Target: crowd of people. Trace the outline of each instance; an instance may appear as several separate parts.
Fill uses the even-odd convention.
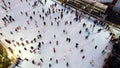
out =
[[[87,17],[87,15],[82,12],[81,12],[77,10],[70,9],[70,6],[69,9],[71,10],[68,10],[68,7],[64,8],[57,9],[56,6],[59,4],[55,3],[51,4],[48,9],[45,9],[44,6],[46,5],[47,1],[48,0],[41,1],[43,0],[38,0],[34,1],[34,4],[33,2],[32,7],[30,4],[27,0],[25,1],[21,0],[19,1],[28,3],[32,8],[36,8],[39,4],[44,8],[41,9],[42,13],[39,12],[41,11],[37,11],[33,10],[33,15],[29,14],[29,12],[25,11],[27,12],[20,11],[21,15],[25,16],[26,17],[30,19],[26,21],[27,26],[32,25],[31,22],[32,21],[34,21],[34,24],[36,28],[37,28],[41,27],[37,24],[40,22],[36,20],[34,16],[37,16],[38,13],[39,19],[43,21],[43,27],[46,27],[48,24],[48,22],[46,22],[46,18],[53,19],[55,20],[51,21],[49,26],[55,26],[59,27],[61,23],[64,23],[64,26],[69,26],[73,24],[74,23],[73,21],[81,23],[81,20],[86,17],[89,19],[87,20],[92,20],[91,18],[93,17]],[[34,56],[35,54],[39,54],[43,53],[41,51],[41,47],[47,42],[42,41],[38,41],[40,40],[45,36],[43,35],[42,34],[41,30],[37,30],[38,34],[37,36],[32,39],[34,40],[24,40],[24,38],[22,37],[20,37],[20,41],[17,41],[13,39],[14,40],[10,40],[6,38],[5,40],[8,44],[12,45],[11,44],[15,46],[13,47],[23,46],[24,50],[24,51],[21,51],[21,49],[18,50],[19,54],[17,55],[18,59],[15,65],[16,66],[20,67],[20,63],[24,61],[30,62],[35,65],[42,66],[42,63],[43,65],[45,59],[43,58],[37,58],[41,61],[37,62],[34,59],[24,58],[19,55],[21,54],[25,51],[29,51],[30,54],[31,52]],[[84,32],[81,28],[78,33],[79,33],[80,36],[82,33],[86,33],[86,37],[85,35],[84,39],[88,40],[91,35],[94,31],[96,26],[101,26],[104,28],[99,28],[96,33],[100,33],[103,30],[108,30],[110,29],[109,25],[107,25],[103,22],[99,21],[99,19],[95,19],[97,20],[93,20],[93,24],[90,25],[90,27],[88,27],[86,22],[85,21],[82,25],[82,28],[86,31]],[[15,18],[10,15],[6,15],[6,16],[2,18],[3,23],[4,21],[4,26],[7,27],[11,22],[15,22],[16,21]],[[65,14],[70,14],[68,13],[73,14],[75,14],[75,17],[72,22],[72,19],[71,21],[67,20],[63,22],[61,20],[65,19]],[[14,36],[14,33],[19,33],[22,29],[23,31],[22,27],[24,26],[15,26],[17,27],[13,30],[15,31],[10,31],[10,34]],[[60,59],[52,57],[48,60],[57,64],[59,64]],[[7,9],[8,6],[7,5],[11,5],[11,2],[8,2],[8,4],[5,3],[4,0],[2,0],[4,4],[4,8],[3,6],[0,6],[8,12],[10,12]],[[37,46],[37,48],[33,46],[32,47],[31,45],[29,50],[27,47],[24,47],[30,44],[32,44],[33,43],[38,43]],[[69,67],[70,65],[69,61],[66,60],[66,55],[65,54],[63,58],[64,60],[65,61],[66,61],[66,67]],[[68,30],[64,29],[63,28],[62,32],[64,35],[68,35],[69,34]],[[71,37],[66,37],[66,42],[71,43],[72,39]],[[57,52],[57,48],[55,47],[53,47],[52,50],[55,55]],[[56,13],[60,14],[59,15],[55,17],[52,17],[51,15]],[[75,43],[75,48],[78,49],[79,47],[79,43]],[[93,66],[94,66],[94,60],[91,60],[90,64]],[[48,67],[51,68],[52,68],[53,63],[49,63]],[[81,50],[80,48],[80,53],[84,53],[85,50],[82,48]],[[54,41],[56,42],[56,46],[59,46],[59,40],[56,40],[58,41]],[[99,46],[100,45],[95,45],[94,47],[95,51]],[[84,55],[80,58],[84,60],[86,57],[86,55]],[[54,38],[55,40],[57,36],[57,34],[53,34]],[[50,40],[49,41],[49,45],[50,45],[54,42]],[[23,27],[25,28],[23,29],[27,31],[28,29],[27,27]],[[101,53],[104,54],[105,52],[105,48]],[[93,38],[91,43],[95,41],[95,39]],[[4,34],[2,33],[0,33],[1,36],[4,36]],[[109,38],[112,36],[112,33],[110,33]],[[70,52],[73,50],[71,49],[68,51]],[[44,33],[45,33],[44,29],[43,32]],[[13,51],[15,50],[11,48]],[[53,60],[54,58],[55,60],[55,61]],[[8,7],[11,8],[13,7]],[[26,42],[23,42],[24,41]]]

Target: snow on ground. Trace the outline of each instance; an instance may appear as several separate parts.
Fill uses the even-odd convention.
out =
[[[104,60],[107,55],[107,53],[104,56],[101,52],[105,49],[106,46],[110,47],[106,52],[109,52],[109,49],[111,49],[111,44],[109,42],[110,38],[109,35],[109,31],[106,30],[99,25],[96,25],[94,29],[94,30],[89,26],[94,24],[92,20],[88,20],[86,17],[82,18],[81,22],[77,21],[77,22],[74,20],[75,16],[75,12],[71,13],[70,14],[71,10],[70,9],[68,14],[66,13],[68,9],[65,8],[60,5],[58,5],[55,7],[53,6],[56,12],[51,14],[46,17],[44,12],[43,14],[42,12],[42,8],[46,9],[45,10],[46,13],[51,4],[54,4],[54,2],[50,0],[47,0],[47,1],[46,5],[43,0],[44,5],[41,5],[39,2],[38,6],[37,6],[33,8],[32,5],[35,0],[28,0],[28,2],[27,2],[23,0],[23,2],[20,2],[20,0],[6,0],[6,2],[9,1],[11,2],[11,6],[10,4],[11,9],[6,13],[1,7],[0,10],[0,18],[3,18],[6,14],[11,16],[16,19],[15,20],[14,22],[7,24],[7,26],[5,27],[2,20],[0,20],[0,24],[1,30],[0,28],[0,33],[3,33],[4,36],[0,36],[2,41],[6,43],[7,45],[7,47],[11,47],[15,55],[19,57],[23,60],[19,65],[20,67],[24,68],[49,68],[49,64],[51,64],[51,68],[67,68],[66,64],[68,61],[69,65],[68,68],[102,68],[102,66],[104,62]],[[54,18],[59,16],[60,18],[60,12],[57,10],[59,9],[65,9],[65,12],[63,12],[63,17],[64,18],[55,20]],[[85,36],[89,35],[87,34],[89,33],[84,30],[87,28],[88,28],[90,32],[90,35],[88,39],[85,39]],[[6,39],[11,40],[12,44],[9,44],[4,41]],[[21,28],[17,33],[15,30],[16,26],[17,27],[20,26]],[[39,17],[39,13],[40,14],[45,17],[45,20]],[[97,33],[97,30],[101,28],[102,29],[104,29],[99,33]],[[38,47],[39,41],[41,44],[41,47],[38,51]],[[41,34],[43,36],[39,39],[36,37]],[[66,41],[66,38],[70,38],[71,40],[70,42]],[[31,20],[30,21],[29,16],[33,16],[33,20]],[[56,50],[56,52],[54,54],[53,49],[54,47]],[[86,27],[83,27],[83,23],[86,23]],[[68,21],[68,24],[66,25],[65,26],[65,21]],[[78,48],[75,47],[76,43],[78,43]],[[28,16],[25,15],[25,12],[28,12]],[[58,64],[56,64],[56,59],[58,59]],[[35,62],[35,64],[32,63],[32,60],[36,61]],[[82,31],[80,35],[79,33],[80,29]],[[29,43],[27,45],[26,41],[27,39]],[[96,44],[98,46],[96,50],[95,48]],[[46,23],[46,25],[43,24],[44,20]],[[24,42],[25,46],[21,45],[22,42],[23,44]],[[32,51],[34,50],[36,51],[31,53],[30,50]],[[59,26],[57,26],[57,22],[59,22]],[[10,34],[10,31],[14,32],[12,33],[14,34]],[[69,24],[70,21],[72,21],[72,24]],[[64,34],[63,30],[67,31]],[[20,40],[20,38],[23,38],[23,41]],[[34,49],[32,50],[31,47],[32,45]],[[24,60],[24,59],[27,58],[28,60],[29,61]],[[43,62],[39,59],[42,58],[43,60]],[[35,15],[34,16],[33,11],[35,11]],[[28,26],[27,21],[29,21],[29,25]],[[51,22],[53,22],[53,26],[52,27]],[[36,42],[35,43],[34,38],[36,38]],[[17,44],[16,42],[17,42],[21,44],[19,45]],[[83,52],[79,52],[81,51],[82,48],[83,50]],[[92,64],[89,63],[93,60]],[[56,43],[58,40],[58,46]],[[24,50],[25,47],[28,50]],[[82,57],[85,56],[85,57],[83,60]],[[50,61],[50,58],[52,58],[52,61]],[[22,10],[23,14],[20,13]],[[15,42],[12,42],[13,39]],[[42,43],[43,41],[44,43],[43,45]],[[1,3],[0,3],[1,5],[3,4]],[[33,41],[33,43],[30,42]],[[20,50],[21,52],[21,53],[19,52]],[[40,65],[37,64],[40,63]],[[18,68],[20,68],[19,67],[15,67]],[[51,40],[51,45],[50,43]],[[29,4],[30,2],[30,6]]]

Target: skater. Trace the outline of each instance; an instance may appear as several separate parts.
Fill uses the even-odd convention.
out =
[[[43,60],[44,59],[40,58],[40,61],[43,62]]]
[[[19,46],[21,44],[18,42],[15,43]]]
[[[85,39],[88,39],[89,36],[87,36],[89,35],[85,36]]]
[[[51,64],[49,64],[49,68],[51,68]]]
[[[79,33],[80,35],[82,31],[80,29]]]
[[[75,47],[78,48],[78,45],[80,44],[76,43]]]
[[[95,25],[94,23],[92,30],[93,33],[95,26]]]
[[[35,11],[33,11],[33,15],[35,15]]]
[[[50,61],[52,61],[52,58],[50,58]]]
[[[56,59],[56,64],[58,64],[58,59]]]
[[[42,18],[44,22],[44,15]]]
[[[69,44],[71,40],[69,37],[68,40]]]
[[[41,42],[39,42],[38,47],[39,48],[41,48]]]
[[[31,21],[33,19],[31,15],[30,18]]]
[[[32,51],[34,49],[32,45],[31,47]]]
[[[21,36],[20,40],[23,41],[23,38]]]
[[[67,31],[63,30],[63,34],[64,33]]]
[[[70,26],[72,23],[72,21],[70,21]]]
[[[58,41],[56,41],[56,45],[58,45]]]
[[[97,49],[97,45],[96,44],[95,49]]]
[[[40,13],[39,15],[40,19],[42,17]]]
[[[104,50],[101,52],[102,54],[103,55],[107,52]]]
[[[42,1],[40,0],[38,0],[38,3],[42,3],[40,4],[44,5]]]
[[[81,54],[84,50],[82,49],[80,50]]]
[[[10,33],[11,34],[13,35],[13,32],[11,30]]]
[[[39,34],[39,37],[42,38],[42,36],[43,35]]]
[[[4,34],[0,33],[1,36],[4,36],[2,35]]]
[[[87,27],[85,30],[87,33],[89,31]]]
[[[36,38],[34,38],[34,42],[36,42]]]
[[[86,27],[86,25],[87,24],[83,23],[83,27]]]
[[[4,40],[9,44],[11,44],[11,41],[6,39]]]
[[[27,51],[27,48],[25,48],[23,49]]]
[[[44,44],[44,42],[42,41],[43,46]]]
[[[84,57],[86,56],[82,56],[82,59],[86,58]]]
[[[57,22],[57,26],[59,26],[59,22]]]
[[[61,20],[63,17],[63,12],[61,12]]]
[[[66,66],[69,67],[69,63],[67,61]]]
[[[45,5],[47,1],[48,0],[45,0]]]
[[[29,61],[26,57],[24,60]]]
[[[50,44],[53,42],[49,41],[49,45]]]
[[[44,21],[43,25],[44,23],[44,26],[46,26],[46,22]]]
[[[29,44],[29,42],[30,41],[26,40],[26,43]]]
[[[56,35],[54,33],[54,38],[56,38]]]
[[[19,50],[20,55],[21,53],[21,51]]]
[[[53,47],[53,52],[56,53],[56,49],[54,48]]]
[[[51,22],[51,26],[53,26],[53,22]]]
[[[25,15],[28,16],[28,14],[29,13],[25,12]]]
[[[25,46],[23,42],[20,44],[23,46]]]
[[[65,25],[69,24],[68,23],[68,21],[65,21]]]
[[[35,62],[36,61],[32,60],[32,63],[35,64]]]
[[[70,38],[66,38],[66,41],[70,42],[72,40]]]
[[[44,9],[42,7],[42,13],[44,13]]]
[[[40,62],[36,65],[40,66],[42,64]]]
[[[97,33],[100,33],[102,29],[98,29]]]

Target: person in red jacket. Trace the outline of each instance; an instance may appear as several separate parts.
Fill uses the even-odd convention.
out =
[[[54,54],[56,51],[56,49],[54,47],[53,50]]]

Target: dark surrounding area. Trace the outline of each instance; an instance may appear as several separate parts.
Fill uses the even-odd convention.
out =
[[[113,44],[114,42],[112,53],[109,57],[110,58],[108,58],[104,61],[106,62],[103,68],[120,68],[120,38],[112,40]]]
[[[115,24],[120,25],[120,13],[118,13],[110,9],[107,9],[106,14],[109,16],[106,17],[106,21],[107,20]]]

